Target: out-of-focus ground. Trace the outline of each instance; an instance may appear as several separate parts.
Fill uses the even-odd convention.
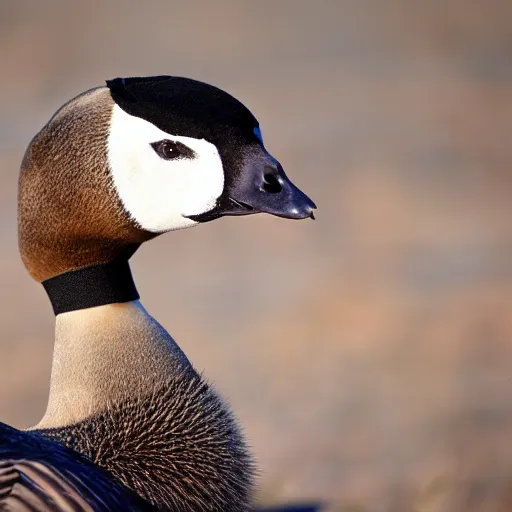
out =
[[[512,505],[512,5],[510,1],[407,1],[115,2],[13,1],[0,2],[0,302],[0,420],[26,427],[41,418],[47,399],[52,352],[53,316],[42,288],[28,278],[18,256],[16,237],[16,184],[19,163],[29,139],[65,100],[114,76],[169,74],[191,76],[223,87],[247,103],[259,119],[267,145],[292,177],[319,205],[317,221],[292,222],[266,216],[226,219],[192,230],[168,234],[140,249],[132,265],[145,306],[170,330],[192,360],[216,385],[235,409],[261,467],[260,498],[265,503],[321,500],[344,512],[510,512]]]

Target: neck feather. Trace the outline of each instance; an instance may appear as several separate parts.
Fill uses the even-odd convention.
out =
[[[117,304],[111,304],[59,314],[56,318],[56,332],[49,401],[46,414],[37,427],[42,428],[69,425],[83,420],[127,399],[147,395],[176,372],[193,371],[187,358],[172,338],[159,323],[150,316],[138,301]]]

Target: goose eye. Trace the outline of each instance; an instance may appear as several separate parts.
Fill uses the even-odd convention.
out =
[[[195,152],[181,142],[166,139],[151,143],[151,145],[155,151],[161,158],[165,160],[188,159],[193,159],[195,156]]]

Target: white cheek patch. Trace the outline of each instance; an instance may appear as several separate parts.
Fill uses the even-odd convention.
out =
[[[213,208],[224,187],[224,175],[222,162],[216,147],[205,140],[168,134],[147,121],[127,114],[116,103],[113,108],[108,141],[108,158],[114,185],[125,209],[142,229],[155,233],[189,227],[198,224],[185,216],[205,213]],[[158,155],[150,144],[165,139],[177,141],[193,150],[196,155],[193,159],[164,160]]]

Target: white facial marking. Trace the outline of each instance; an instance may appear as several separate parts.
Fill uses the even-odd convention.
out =
[[[184,216],[201,214],[213,208],[224,187],[224,173],[221,159],[215,145],[205,140],[168,134],[147,121],[127,114],[116,103],[113,108],[108,141],[108,159],[115,188],[124,207],[142,229],[152,232],[161,232],[189,227],[198,223]],[[195,157],[191,159],[182,158],[171,160],[166,160],[160,157],[151,144],[165,139],[182,143],[195,152]]]

